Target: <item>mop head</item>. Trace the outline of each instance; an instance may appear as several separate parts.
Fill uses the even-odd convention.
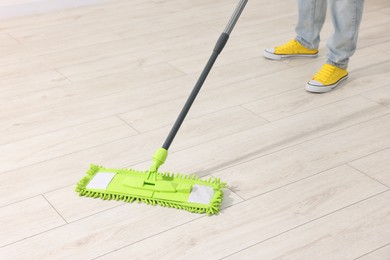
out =
[[[76,191],[82,196],[92,197],[107,200],[121,200],[127,202],[143,202],[147,204],[183,209],[195,213],[205,213],[211,215],[219,213],[223,194],[222,188],[226,187],[226,184],[221,182],[219,178],[211,178],[208,180],[202,180],[193,175],[189,175],[165,173],[155,172],[153,178],[149,178],[151,172],[147,171],[138,171],[130,169],[112,169],[91,165],[91,166],[85,177],[77,184]]]

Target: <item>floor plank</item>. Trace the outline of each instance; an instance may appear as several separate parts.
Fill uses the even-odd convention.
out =
[[[138,107],[156,103],[159,98],[163,97],[163,95],[159,96],[153,95],[153,89],[129,88],[123,95],[119,95],[110,90],[105,91],[108,95],[101,95],[89,94],[94,85],[91,85],[85,89],[75,87],[66,90],[60,89],[49,90],[48,93],[52,97],[59,98],[57,105],[48,109],[41,109],[34,113],[33,109],[31,114],[25,112],[22,116],[14,117],[10,116],[3,120],[3,124],[0,127],[3,134],[0,139],[0,143],[7,143],[18,139],[30,137],[63,128],[85,123],[125,112]],[[169,72],[178,75],[182,74],[174,69],[168,67],[168,71],[163,69],[158,71],[166,73],[161,77],[168,77]],[[44,98],[46,94],[42,93],[34,94],[33,98],[40,99]],[[47,103],[51,105],[55,104],[51,99],[47,99],[43,104]],[[100,85],[103,93],[107,85]],[[151,78],[150,81],[160,81],[162,78],[155,79]],[[76,99],[78,102],[68,102]],[[118,99],[118,95],[122,97],[122,100]],[[95,98],[89,98],[88,95],[91,95]],[[147,76],[145,72],[142,76]],[[60,97],[65,94],[65,98]],[[138,79],[131,79],[135,81]]]
[[[57,131],[10,143],[0,146],[0,174],[12,170],[25,167],[29,165],[49,160],[55,158],[70,154],[96,146],[114,141],[134,135],[138,133],[121,120],[115,117],[111,117],[92,122],[87,124],[79,125]]]
[[[177,257],[184,259],[189,257],[194,258],[206,258],[219,259],[239,250],[248,247],[254,241],[261,241],[274,236],[281,232],[306,223],[356,202],[385,190],[381,184],[371,182],[372,188],[363,187],[359,185],[367,185],[367,177],[352,169],[345,166],[328,171],[316,176],[236,205],[223,211],[222,215],[215,218],[202,218],[191,222],[184,226],[177,227],[152,238],[141,241],[102,257],[101,259],[114,259],[131,257],[135,259],[171,259]],[[354,189],[361,191],[364,195],[357,197]],[[146,250],[152,245],[154,250]]]
[[[2,77],[3,79],[0,83],[1,92],[0,95],[0,99],[4,101],[5,100],[11,101],[15,96],[24,96],[37,91],[46,91],[50,88],[65,88],[71,84],[65,77],[54,70],[44,71],[30,74],[26,73],[22,75],[16,75],[8,78]],[[2,102],[1,106],[5,107],[9,105],[8,102]],[[5,113],[2,109],[2,115]],[[8,114],[13,111],[7,111]]]
[[[51,12],[56,11],[89,5],[98,4],[105,0],[85,0],[81,2],[76,0],[73,0],[64,2],[57,0],[37,0],[33,1],[19,1],[11,2],[7,3],[7,2],[1,4],[2,6],[0,13],[1,19],[11,19],[17,17],[39,14],[43,14]]]
[[[0,234],[0,255],[3,246],[10,244],[23,239],[66,224],[66,223],[62,218],[51,206],[46,199],[41,196],[37,196],[5,207],[0,207],[0,222],[2,231]],[[3,259],[8,259],[5,254]]]
[[[362,95],[384,106],[389,107],[390,107],[390,100],[389,96],[390,92],[390,87],[388,84],[387,86],[377,89],[367,93],[363,94]]]
[[[356,259],[363,260],[386,260],[390,254],[390,244],[387,245],[376,250],[370,253]]]
[[[10,36],[10,35],[3,33],[1,33],[0,36],[0,47],[2,47],[2,48],[6,46],[18,44],[18,41]]]
[[[260,243],[227,258],[225,259],[253,259],[255,258],[264,259],[354,259],[383,245],[383,241],[389,241],[390,231],[390,209],[386,206],[390,198],[390,192],[388,191],[378,195],[317,220]],[[369,241],[366,236],[370,237]]]
[[[389,122],[390,117],[386,114],[387,124],[384,124],[382,118],[373,119],[346,129],[332,133],[323,137],[312,140],[275,153],[242,163],[240,163],[235,166],[220,170],[213,175],[219,177],[231,185],[232,189],[237,193],[244,198],[250,198],[292,182],[323,171],[349,162],[389,147],[390,141],[387,137],[390,125]],[[243,174],[246,178],[241,178]],[[250,178],[251,182],[246,181]]]
[[[373,178],[390,187],[390,175],[388,174],[390,171],[390,165],[389,161],[390,155],[390,149],[386,149],[381,151],[349,163],[350,165]]]

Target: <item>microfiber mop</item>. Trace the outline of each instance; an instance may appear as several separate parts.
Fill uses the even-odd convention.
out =
[[[223,33],[220,36],[207,63],[193,89],[162,147],[157,150],[153,157],[153,163],[148,171],[139,171],[131,169],[115,169],[92,165],[86,175],[76,186],[76,191],[82,196],[92,197],[107,200],[113,199],[129,202],[142,202],[153,205],[158,205],[182,209],[196,213],[205,213],[209,215],[216,214],[219,212],[223,194],[222,188],[226,187],[226,184],[222,182],[217,178],[211,178],[208,180],[202,180],[193,175],[174,174],[166,172],[164,173],[158,171],[159,167],[164,163],[168,155],[168,150],[186,116],[217,58],[228,41],[230,34],[239,18],[248,0],[241,0],[238,5]]]

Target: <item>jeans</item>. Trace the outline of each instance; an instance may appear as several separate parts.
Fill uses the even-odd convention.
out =
[[[296,27],[296,40],[308,49],[318,49],[320,38],[320,32],[324,24],[327,8],[327,4],[329,4],[334,31],[333,33],[327,42],[328,53],[327,58],[327,63],[334,65],[341,68],[346,69],[348,65],[349,59],[354,53],[356,49],[358,34],[363,10],[364,0],[297,0],[298,4],[298,21]]]

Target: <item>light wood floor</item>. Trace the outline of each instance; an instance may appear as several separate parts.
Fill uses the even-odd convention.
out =
[[[160,170],[218,177],[228,183],[220,215],[209,217],[173,209],[79,197],[73,190],[91,163],[117,168],[130,167],[143,170],[149,167],[151,155],[163,142],[236,5],[238,0],[117,0],[103,2],[62,10],[47,10],[43,13],[0,19],[0,259],[314,259],[331,259],[390,260],[390,5],[388,0],[366,0],[357,53],[352,57],[349,68],[350,77],[343,86],[328,94],[317,95],[304,92],[304,85],[326,60],[326,40],[332,31],[329,16],[323,30],[318,59],[275,62],[262,58],[263,48],[283,43],[293,38],[296,15],[296,1],[250,1],[171,148],[168,160]],[[25,10],[26,5],[39,12],[43,0],[0,0],[2,10]]]

